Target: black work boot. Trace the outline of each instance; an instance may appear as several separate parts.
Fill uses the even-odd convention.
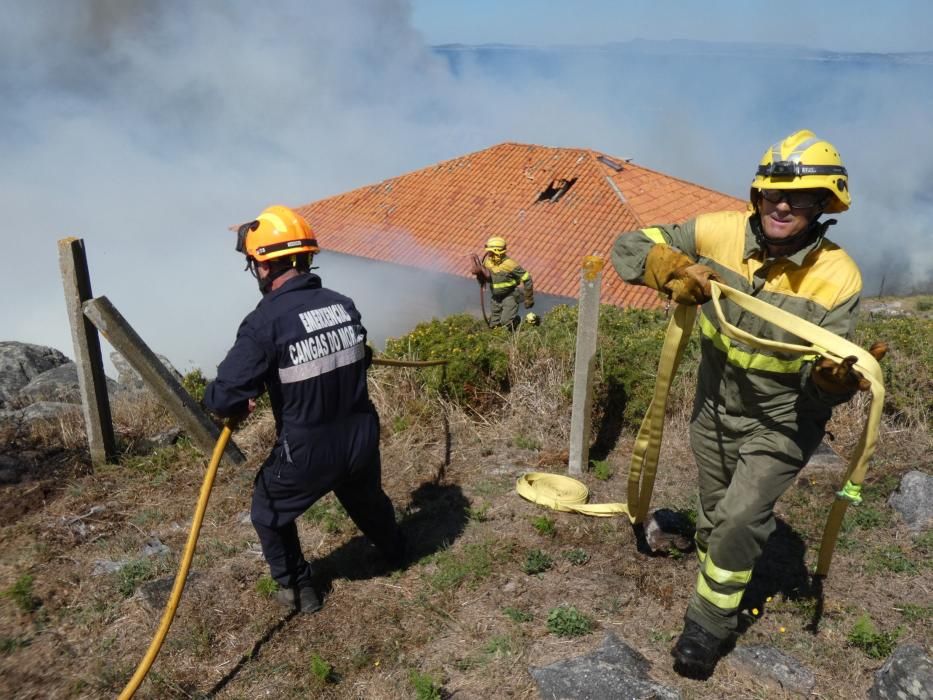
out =
[[[408,563],[408,551],[407,540],[403,533],[399,531],[392,551],[383,553],[383,556],[390,571],[394,571],[404,569]]]
[[[671,652],[674,659],[674,670],[681,675],[698,679],[706,679],[711,675],[721,655],[724,642],[690,619],[686,619],[684,629]]]
[[[298,587],[281,588],[276,593],[275,599],[280,604],[302,613],[313,613],[321,609],[322,603],[315,589],[309,583]]]

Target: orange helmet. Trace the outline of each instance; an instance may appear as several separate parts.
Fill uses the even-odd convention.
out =
[[[290,208],[279,205],[273,205],[264,210],[255,221],[241,225],[238,231],[237,251],[243,253],[250,259],[261,262],[302,253],[316,254],[320,250],[313,231],[305,219]]]

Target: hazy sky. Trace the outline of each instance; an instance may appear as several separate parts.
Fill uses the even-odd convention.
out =
[[[688,39],[727,42],[785,43],[841,51],[900,52],[933,50],[933,3],[928,0],[850,0],[846,2],[816,2],[812,0],[783,0],[778,3],[740,0],[520,0],[414,0],[413,22],[431,44],[454,43],[595,44],[636,39]]]
[[[185,0],[0,0],[0,155],[0,202],[4,215],[4,303],[0,309],[0,339],[46,344],[73,355],[59,278],[56,240],[71,235],[86,239],[95,294],[107,296],[151,346],[184,370],[198,365],[211,375],[259,294],[234,250],[229,225],[252,218],[269,203],[301,204],[506,141],[592,148],[744,197],[751,169],[770,142],[804,125],[834,140],[850,164],[861,229],[846,229],[858,262],[866,269],[895,269],[915,281],[929,277],[932,163],[930,65],[825,80],[805,71],[783,75],[779,56],[753,75],[742,61],[723,64],[721,71],[699,76],[677,69],[632,73],[600,60],[562,64],[515,80],[468,61],[456,74],[430,46],[441,43],[595,44],[636,38],[752,41],[856,51],[928,50],[932,2],[854,2],[829,5],[704,2],[410,2],[391,0],[190,3]],[[377,277],[359,278],[329,262],[325,252],[318,259],[325,284],[358,297],[365,323],[397,311]]]

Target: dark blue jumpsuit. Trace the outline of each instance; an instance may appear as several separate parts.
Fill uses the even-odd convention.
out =
[[[401,537],[395,521],[393,505],[381,486],[378,415],[368,395],[366,371],[372,359],[359,313],[350,298],[323,287],[317,274],[302,274],[266,295],[240,325],[234,345],[218,368],[217,378],[206,387],[204,402],[208,409],[223,417],[242,415],[249,400],[268,390],[275,419],[277,442],[255,478],[250,514],[272,576],[281,586],[292,587],[310,583],[311,569],[302,553],[294,519],[332,490],[353,521],[390,562],[401,554]]]

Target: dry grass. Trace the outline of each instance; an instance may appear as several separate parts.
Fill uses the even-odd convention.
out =
[[[723,662],[707,683],[685,680],[672,672],[668,653],[697,576],[694,557],[648,557],[637,553],[632,530],[624,519],[599,519],[542,510],[514,494],[514,481],[524,470],[565,470],[570,410],[566,367],[514,358],[511,400],[495,415],[478,416],[418,391],[414,370],[374,367],[370,385],[383,422],[383,479],[414,549],[414,560],[406,570],[386,575],[373,551],[327,500],[328,518],[300,518],[299,533],[327,594],[325,609],[310,617],[285,614],[256,589],[266,570],[246,515],[253,474],[274,436],[270,414],[255,415],[235,436],[250,459],[245,468],[222,467],[211,499],[188,584],[166,644],[137,696],[151,698],[416,698],[411,672],[432,680],[455,698],[537,697],[528,669],[592,650],[611,631],[649,658],[655,679],[680,689],[684,697],[776,697],[764,682]],[[42,499],[3,522],[0,588],[8,591],[31,575],[32,610],[12,594],[0,598],[0,695],[17,698],[94,698],[115,696],[130,677],[158,624],[166,593],[183,547],[206,459],[185,443],[141,456],[128,447],[120,463],[88,473],[73,426],[33,437],[64,441],[73,466],[42,486]],[[807,575],[840,474],[807,472],[779,503],[780,525],[751,586],[760,612],[740,643],[776,645],[813,669],[821,698],[863,696],[881,662],[848,645],[847,636],[863,611],[885,632],[900,628],[900,639],[931,645],[930,538],[911,539],[884,504],[900,475],[929,459],[929,432],[925,426],[886,425],[866,489],[866,505],[849,517],[820,603]],[[695,477],[686,437],[692,382],[684,378],[674,391],[653,503],[656,507],[691,508]],[[594,501],[623,501],[632,435],[622,433],[608,458],[615,475],[606,482],[583,476]],[[135,408],[116,419],[125,445],[136,444],[171,424],[157,408]],[[558,605],[571,605],[595,621],[595,631],[574,639],[558,638],[547,630],[548,613]],[[840,452],[854,445],[863,408],[858,402],[837,412],[832,427]],[[529,576],[522,569],[534,549],[551,558],[551,569]],[[140,549],[153,537],[170,547],[170,555],[145,558]],[[4,500],[21,499],[39,481],[4,488]],[[541,535],[532,520],[545,514],[554,522],[554,536]],[[120,573],[99,573],[101,561],[135,562]],[[319,660],[333,667],[333,679],[324,682],[311,668]],[[580,550],[587,556],[575,565],[566,553]]]

